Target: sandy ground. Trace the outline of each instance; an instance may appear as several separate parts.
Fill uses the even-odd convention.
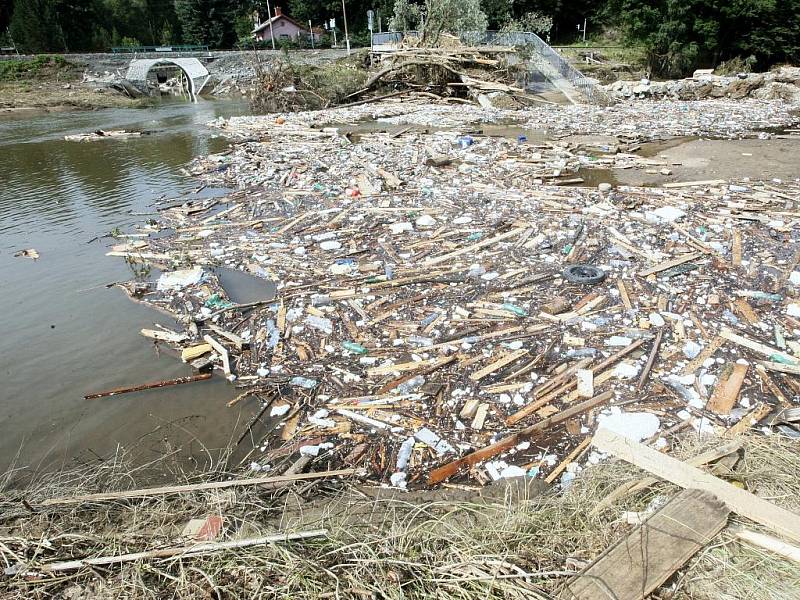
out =
[[[611,173],[620,184],[637,185],[658,185],[671,182],[706,179],[733,179],[745,177],[756,179],[788,179],[800,176],[800,135],[795,139],[784,139],[708,140],[698,139],[645,144],[639,154],[665,162],[664,166],[652,167],[657,173],[649,173],[640,169],[616,170]],[[667,177],[657,172],[664,168],[670,169],[673,173]]]
[[[51,82],[35,83],[23,81],[24,82],[0,82],[0,112],[6,112],[36,109],[85,109],[123,107],[135,107],[143,105],[141,101],[130,98],[110,89],[100,89],[72,82],[67,89],[64,82]]]

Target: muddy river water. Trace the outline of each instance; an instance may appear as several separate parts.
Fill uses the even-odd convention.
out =
[[[113,239],[89,240],[117,228],[127,232],[153,212],[152,202],[163,196],[173,197],[198,187],[197,181],[178,172],[195,156],[223,150],[228,144],[203,125],[215,117],[247,113],[247,104],[235,100],[197,103],[165,103],[154,108],[0,115],[0,471],[11,465],[33,472],[58,466],[110,459],[122,446],[143,462],[171,452],[183,460],[208,462],[227,442],[244,415],[225,404],[236,392],[224,379],[93,400],[82,399],[89,392],[188,375],[191,370],[171,356],[159,355],[151,342],[139,335],[140,328],[171,324],[166,317],[130,301],[120,289],[104,287],[107,283],[130,279],[132,274],[122,259],[105,257]],[[154,134],[140,138],[82,143],[64,141],[64,135],[101,129],[154,130]],[[17,251],[36,248],[41,258],[14,257]]]

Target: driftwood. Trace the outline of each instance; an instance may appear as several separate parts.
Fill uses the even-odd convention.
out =
[[[303,532],[275,534],[268,536],[220,542],[208,542],[191,545],[160,549],[120,555],[81,559],[56,563],[46,564],[36,568],[36,571],[51,573],[75,570],[86,567],[101,566],[137,561],[146,559],[165,558],[176,556],[195,556],[227,550],[241,548],[307,539],[325,536],[328,531],[324,529]]]
[[[94,399],[150,389],[172,386],[195,382],[210,379],[212,375],[208,373],[196,375],[137,385],[136,386],[122,387],[97,393],[85,395],[83,399]]]
[[[260,486],[270,488],[284,487],[295,481],[352,475],[356,473],[356,469],[344,469],[340,470],[305,473],[300,474],[275,476],[213,482],[187,485],[158,487],[124,491],[92,494],[70,497],[49,499],[39,503],[42,506],[67,505],[103,501],[146,497],[233,487],[250,486]]]

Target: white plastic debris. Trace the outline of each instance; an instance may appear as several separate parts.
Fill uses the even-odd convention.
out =
[[[198,266],[191,269],[185,269],[162,273],[157,282],[157,290],[162,291],[179,290],[189,286],[197,284],[202,280],[204,273],[203,268]]]
[[[438,455],[442,455],[448,452],[454,452],[455,450],[450,444],[428,428],[422,428],[415,433],[414,436],[417,440],[426,444],[432,448]]]
[[[422,228],[432,227],[436,225],[436,221],[431,215],[424,214],[416,219],[415,224],[417,227]]]
[[[286,404],[281,405],[276,405],[271,408],[270,412],[270,416],[273,417],[282,416],[286,414],[290,409],[292,405]]]
[[[693,359],[697,357],[703,350],[703,346],[693,341],[689,340],[684,344],[683,348],[683,352],[687,359]]]
[[[622,361],[614,368],[614,376],[620,379],[631,379],[637,376],[640,371],[640,365],[637,363],[633,363],[626,361]]]
[[[334,240],[327,240],[320,243],[320,249],[327,251],[336,250],[341,248],[341,242]]]
[[[389,225],[390,230],[392,234],[396,235],[408,231],[412,231],[413,227],[412,223],[408,222],[401,222],[399,223],[393,223]]]
[[[654,210],[646,212],[645,216],[648,221],[655,223],[670,223],[678,220],[686,215],[685,211],[681,210],[676,207],[669,206],[665,206]]]
[[[650,413],[638,412],[620,412],[619,414],[609,415],[605,415],[601,414],[598,418],[599,427],[605,428],[618,434],[638,442],[644,439],[651,437],[659,431],[660,421],[657,416]]]

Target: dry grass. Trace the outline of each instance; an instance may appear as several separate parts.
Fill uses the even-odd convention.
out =
[[[329,536],[300,543],[270,545],[189,558],[179,557],[73,572],[60,577],[19,575],[2,580],[2,598],[399,598],[552,598],[576,562],[588,561],[631,529],[618,518],[622,510],[643,510],[656,498],[674,495],[676,488],[662,483],[592,516],[589,510],[619,484],[643,476],[635,468],[613,461],[585,471],[565,493],[530,497],[526,489],[491,488],[480,494],[456,490],[395,495],[387,490],[359,487],[352,482],[308,482],[280,492],[251,488],[78,505],[32,513],[21,509],[20,492],[6,491],[0,500],[3,516],[0,534],[0,553],[7,567],[21,561],[33,572],[38,564],[77,557],[96,556],[174,546],[186,521],[215,512],[225,517],[227,537],[249,537],[277,532],[328,528]],[[800,597],[800,566],[734,540],[728,528],[660,591],[660,598],[687,599],[787,599]],[[763,497],[792,510],[800,510],[800,466],[796,460],[800,443],[782,438],[751,436],[731,477]],[[35,481],[25,491],[25,499],[33,505],[45,498],[94,491],[129,488],[139,483],[121,461],[103,468],[58,474]],[[674,451],[679,456],[694,455],[712,444],[688,440]],[[203,476],[207,479],[220,479],[218,473]]]

